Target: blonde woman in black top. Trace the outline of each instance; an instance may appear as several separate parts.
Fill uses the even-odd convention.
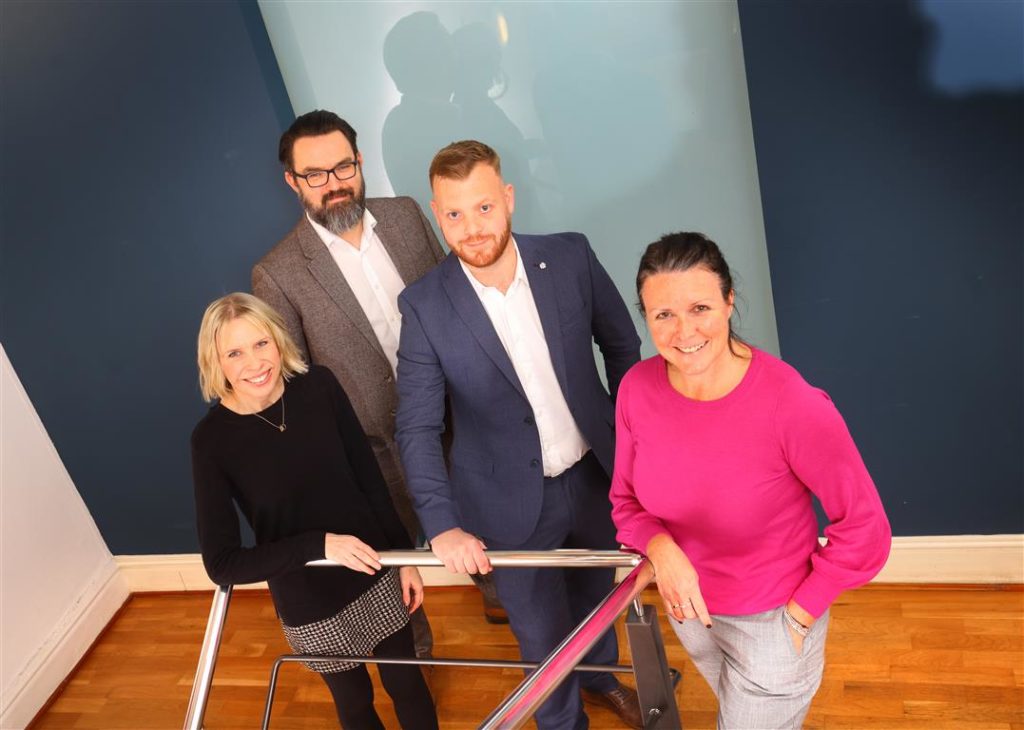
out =
[[[392,504],[371,448],[344,391],[327,368],[306,366],[277,314],[259,298],[237,292],[212,302],[204,315],[197,344],[200,382],[204,398],[217,401],[191,434],[198,534],[206,571],[217,584],[267,582],[287,639],[295,653],[415,657],[409,615],[422,603],[423,585],[416,568],[382,569],[377,550],[412,548]],[[351,730],[384,730],[373,704],[373,689],[365,665],[348,662],[315,662],[308,666],[320,673],[332,693],[342,727]],[[403,729],[436,730],[437,719],[429,692],[417,665],[381,665],[377,667]],[[253,529],[256,546],[243,546],[235,502]],[[347,568],[307,568],[306,562],[328,557]]]

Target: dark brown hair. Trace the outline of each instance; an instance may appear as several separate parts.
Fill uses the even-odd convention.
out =
[[[293,150],[296,140],[303,137],[321,136],[337,131],[342,132],[352,148],[354,156],[359,154],[356,142],[356,132],[353,127],[337,115],[332,112],[324,110],[314,110],[298,117],[280,138],[279,147],[279,160],[286,170],[293,171]]]
[[[636,279],[638,302],[641,313],[645,312],[642,294],[643,285],[648,278],[656,274],[687,271],[695,267],[705,268],[717,277],[723,299],[728,302],[730,294],[734,293],[733,278],[729,267],[721,251],[716,243],[700,232],[679,232],[667,234],[647,247],[641,259]],[[734,331],[730,318],[729,327],[729,341],[730,351],[736,355],[732,347],[734,341],[746,344]]]

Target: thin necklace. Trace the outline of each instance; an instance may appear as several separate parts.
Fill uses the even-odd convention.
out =
[[[256,416],[280,432],[284,432],[287,427],[285,421],[285,407],[284,394],[283,392],[281,397],[282,411],[282,422],[279,424],[274,423],[261,415],[259,412],[251,414]]]

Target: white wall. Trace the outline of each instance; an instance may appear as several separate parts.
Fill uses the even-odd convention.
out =
[[[60,684],[128,596],[127,585],[26,394],[6,354],[0,344],[0,646],[0,729],[23,728]]]

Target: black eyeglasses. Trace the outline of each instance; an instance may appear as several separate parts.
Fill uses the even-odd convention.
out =
[[[303,179],[310,188],[316,188],[324,186],[328,183],[330,174],[333,174],[339,182],[353,178],[356,174],[358,167],[358,161],[348,161],[340,163],[330,170],[318,170],[305,174],[300,174],[294,171],[291,173],[294,177]]]

